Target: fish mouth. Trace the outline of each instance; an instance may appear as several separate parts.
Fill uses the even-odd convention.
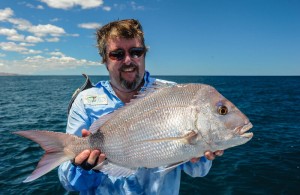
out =
[[[248,123],[242,126],[236,127],[234,131],[242,137],[247,138],[249,139],[253,137],[253,133],[251,132],[245,133],[254,126],[252,124],[251,122]]]

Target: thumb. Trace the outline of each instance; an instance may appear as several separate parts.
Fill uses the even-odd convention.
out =
[[[82,131],[82,137],[86,137],[90,135],[91,134],[88,130],[84,129]]]

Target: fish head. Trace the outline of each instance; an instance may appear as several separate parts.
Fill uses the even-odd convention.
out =
[[[208,146],[208,149],[212,151],[222,150],[239,145],[243,144],[249,141],[253,136],[253,132],[246,132],[253,127],[247,116],[242,113],[235,105],[228,100],[222,95],[214,88],[205,84],[198,92],[196,99],[197,115],[197,120],[196,124],[198,130],[201,135],[201,139],[204,139]]]

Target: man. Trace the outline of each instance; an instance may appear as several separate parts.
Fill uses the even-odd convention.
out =
[[[155,79],[150,76],[149,72],[145,71],[145,56],[147,51],[144,40],[144,36],[141,24],[136,20],[131,19],[112,22],[104,26],[97,31],[97,39],[99,52],[109,73],[110,81],[101,81],[93,87],[79,93],[72,106],[70,112],[66,131],[68,133],[85,136],[90,135],[87,130],[94,121],[103,116],[121,107],[132,99],[143,86],[147,87],[152,85]],[[211,166],[211,162],[215,157],[215,155],[222,155],[223,151],[218,151],[214,153],[207,151],[204,157],[191,159],[191,161],[182,165],[167,173],[156,173],[157,169],[153,169],[139,168],[135,174],[128,177],[115,178],[98,171],[90,170],[97,164],[105,161],[105,155],[98,150],[89,151],[85,150],[74,159],[73,162],[66,162],[59,167],[59,178],[64,187],[68,190],[72,190],[79,191],[83,194],[179,194],[181,170],[194,177],[206,176]]]

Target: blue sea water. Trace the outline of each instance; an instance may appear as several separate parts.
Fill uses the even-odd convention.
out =
[[[165,76],[160,78],[174,81],[180,83],[204,83],[212,85],[249,117],[254,126],[251,131],[254,132],[254,138],[246,144],[226,150],[223,156],[215,159],[211,170],[207,176],[202,178],[191,178],[183,173],[179,194],[300,194],[300,77],[268,77],[212,76]],[[10,77],[2,76],[0,80],[0,132],[1,136],[0,165],[0,194],[68,194],[58,182],[57,169],[30,183],[21,183],[33,171],[43,153],[42,149],[35,143],[10,133],[19,130],[37,129],[64,132],[66,125],[68,103],[73,93],[84,81],[82,76],[14,76]],[[91,80],[95,82],[108,77],[95,76]]]

